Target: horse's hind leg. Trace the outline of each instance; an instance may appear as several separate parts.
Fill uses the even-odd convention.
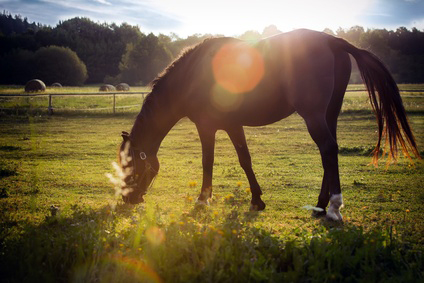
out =
[[[251,157],[247,145],[243,128],[241,127],[236,127],[226,130],[237,152],[240,164],[244,171],[248,179],[252,195],[251,206],[251,210],[261,210],[265,209],[265,203],[261,200],[261,196],[262,192],[258,183],[255,176],[252,166]]]
[[[334,70],[334,87],[330,102],[327,108],[326,117],[326,121],[329,129],[334,140],[337,141],[337,122],[338,118],[342,105],[344,97],[347,87],[349,81],[351,69],[351,64],[349,56],[345,53],[335,52]],[[330,201],[330,186],[328,183],[328,176],[324,173],[323,181],[320,194],[318,200],[317,207],[325,209],[324,210],[323,212],[314,212],[314,216],[322,216],[326,214],[325,210]],[[340,196],[340,203],[341,201],[341,194]]]
[[[341,221],[342,217],[339,211],[342,204],[342,200],[339,175],[338,160],[338,146],[336,141],[332,134],[325,117],[311,117],[305,119],[310,135],[318,146],[321,156],[324,170],[324,174],[320,197],[317,206],[325,211],[328,201],[330,201],[330,206],[326,216],[332,220]]]
[[[337,140],[337,120],[341,109],[344,96],[349,80],[351,67],[350,59],[347,53],[334,52],[334,79],[333,84],[324,84],[321,92],[320,99],[310,105],[314,105],[314,109],[309,108],[307,111],[300,111],[308,126],[308,129],[312,137],[319,147],[322,158],[324,173],[322,184],[317,206],[324,210],[320,212],[314,211],[313,215],[318,217],[327,215],[331,219],[341,220],[341,216],[338,210],[342,203],[339,176],[337,151],[338,153]],[[325,210],[330,202],[330,207],[327,214]],[[317,111],[320,109],[327,109],[324,111]],[[331,96],[325,94],[331,92]]]

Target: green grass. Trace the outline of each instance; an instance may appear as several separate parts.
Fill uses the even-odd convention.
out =
[[[116,114],[72,111],[69,106],[80,98],[61,103],[67,109],[48,117],[45,109],[35,113],[24,109],[16,115],[16,111],[1,113],[0,125],[0,275],[3,282],[247,282],[418,282],[424,280],[424,211],[424,163],[415,159],[415,167],[402,158],[386,170],[384,159],[378,169],[368,165],[371,160],[368,155],[376,141],[376,125],[365,94],[348,93],[339,122],[340,170],[345,206],[342,211],[345,220],[342,226],[310,218],[310,211],[301,207],[316,204],[321,184],[322,170],[320,155],[298,114],[266,127],[246,128],[246,134],[258,180],[264,191],[263,199],[267,204],[266,210],[259,213],[248,212],[250,196],[246,191],[248,184],[229,139],[224,132],[218,132],[214,173],[214,200],[210,207],[196,208],[194,204],[200,189],[202,175],[200,143],[195,126],[187,119],[181,120],[166,137],[158,154],[162,169],[143,205],[127,206],[117,197],[105,174],[114,171],[110,163],[115,160],[121,131],[131,129],[137,108]],[[420,150],[423,155],[424,135],[423,97],[404,99]]]

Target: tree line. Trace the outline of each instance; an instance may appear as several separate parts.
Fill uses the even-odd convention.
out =
[[[119,25],[95,22],[87,18],[78,17],[59,22],[55,27],[32,23],[18,15],[13,16],[5,11],[0,15],[0,84],[24,84],[29,80],[37,77],[48,83],[59,82],[66,85],[80,85],[84,83],[115,83],[124,82],[134,85],[144,85],[148,83],[170,63],[186,47],[197,43],[213,35],[207,34],[195,34],[186,38],[180,38],[177,34],[164,35],[144,34],[139,27],[124,23]],[[394,31],[383,29],[365,29],[359,25],[348,29],[339,29],[334,32],[328,29],[323,31],[347,40],[356,46],[373,52],[387,65],[398,83],[424,83],[424,32],[415,28],[411,30],[401,27]],[[253,41],[281,32],[272,24],[261,32],[248,30],[238,38]],[[360,82],[359,73],[353,72],[351,82]]]

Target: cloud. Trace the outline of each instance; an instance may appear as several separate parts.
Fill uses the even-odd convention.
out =
[[[119,24],[125,22],[134,25],[138,25],[144,31],[162,32],[176,28],[182,24],[175,16],[164,13],[152,4],[152,0],[88,0],[11,0],[0,0],[0,10],[6,10],[13,14],[19,14],[28,18],[29,21],[33,21],[52,26],[56,25],[61,21],[76,17],[87,17],[95,21]]]
[[[105,0],[94,0],[94,1],[99,3],[102,4],[109,5],[113,5],[111,3]]]

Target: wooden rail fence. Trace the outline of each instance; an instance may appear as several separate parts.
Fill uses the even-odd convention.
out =
[[[13,97],[48,97],[48,111],[49,115],[52,115],[54,111],[53,102],[53,97],[64,96],[111,96],[113,97],[113,101],[112,105],[113,113],[114,115],[116,112],[116,96],[119,95],[125,95],[129,96],[134,95],[142,95],[144,101],[144,99],[146,94],[150,93],[148,92],[98,92],[96,93],[90,92],[88,93],[55,93],[43,94],[45,93],[35,94],[0,94],[0,97],[12,98]]]
[[[0,94],[0,97],[10,98],[15,97],[48,97],[48,111],[49,115],[52,115],[54,111],[53,102],[53,97],[64,96],[113,96],[113,101],[112,105],[113,113],[116,114],[116,95],[125,95],[129,96],[134,95],[142,95],[144,100],[146,94],[150,92],[99,92],[95,93],[91,92],[86,93],[52,93],[44,94],[46,93],[28,94]],[[424,90],[418,89],[420,90],[400,90],[400,92],[415,93],[424,93]],[[355,89],[353,90],[348,90],[345,92],[366,92],[366,89]],[[401,96],[403,97],[424,98],[424,96]],[[122,106],[121,108],[130,107],[128,106]],[[98,110],[100,109],[95,109]]]

